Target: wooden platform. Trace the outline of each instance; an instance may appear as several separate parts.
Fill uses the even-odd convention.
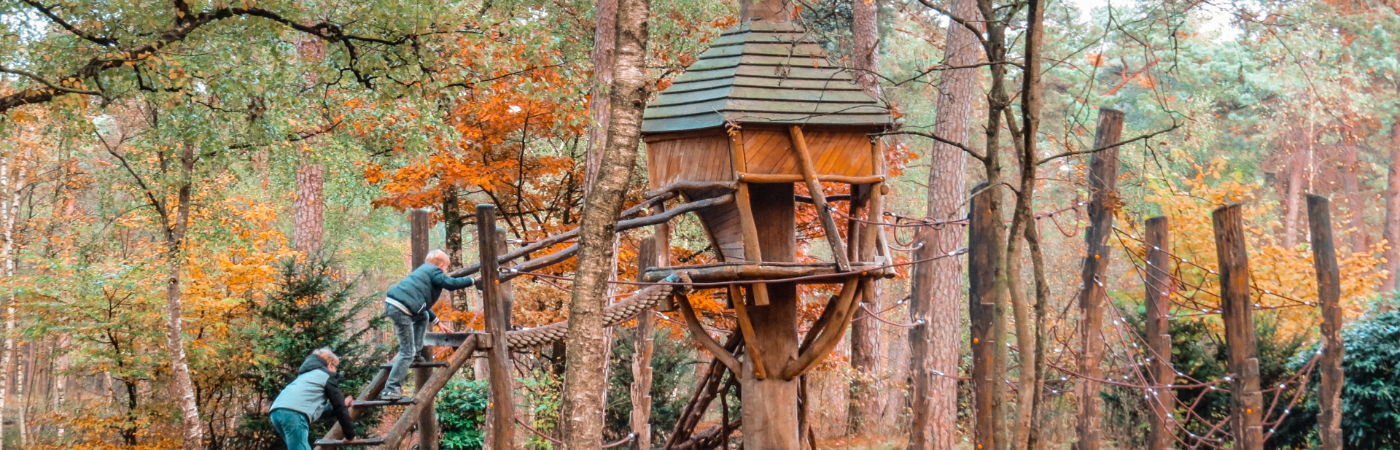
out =
[[[831,284],[840,283],[847,276],[839,274],[835,264],[819,263],[795,263],[773,262],[760,263],[734,262],[712,264],[656,268],[647,270],[644,277],[644,281],[655,282],[673,274],[686,273],[694,283],[704,283],[781,279],[803,277],[815,277],[797,282],[801,284]],[[881,266],[871,263],[852,263],[852,271],[873,270],[881,270]],[[892,278],[894,273],[886,269],[880,276],[884,278]]]
[[[369,446],[376,446],[384,444],[384,438],[369,438],[367,439],[358,439],[351,441],[324,439],[322,439],[315,441],[314,445],[318,447],[329,447],[333,448],[344,447]]]

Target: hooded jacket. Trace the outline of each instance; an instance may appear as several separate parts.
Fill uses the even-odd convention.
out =
[[[344,404],[344,396],[339,386],[340,376],[331,372],[325,362],[314,354],[307,357],[299,368],[297,378],[279,393],[272,406],[272,410],[285,409],[299,412],[307,416],[309,422],[316,422],[327,409],[333,410],[336,419],[340,424],[346,440],[354,440],[356,435],[348,409]]]
[[[440,268],[433,264],[427,263],[421,265],[388,291],[386,302],[410,315],[418,315],[426,309],[430,309],[440,296],[443,289],[454,291],[472,286],[474,281],[471,277],[449,277]]]

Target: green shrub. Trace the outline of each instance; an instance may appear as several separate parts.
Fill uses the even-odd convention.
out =
[[[484,380],[474,380],[456,379],[449,382],[439,394],[436,400],[436,410],[442,436],[439,447],[443,450],[475,450],[483,448],[484,440],[484,428],[489,397],[488,383]]]

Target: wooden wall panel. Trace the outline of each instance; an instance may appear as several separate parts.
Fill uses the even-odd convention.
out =
[[[836,131],[813,131],[804,133],[816,172],[820,175],[865,176],[873,175],[869,138],[862,132]],[[758,129],[744,131],[747,172],[758,174],[782,174],[801,175],[799,162],[791,145],[790,134],[786,129]]]
[[[722,134],[703,136],[692,136],[666,140],[651,140],[647,145],[649,184],[651,189],[659,188],[679,180],[704,181],[729,181],[734,179],[731,168],[728,138]]]
[[[732,203],[703,209],[697,212],[703,224],[717,242],[714,242],[726,261],[745,261],[744,254],[744,245],[742,241],[742,231],[740,225],[737,207]]]

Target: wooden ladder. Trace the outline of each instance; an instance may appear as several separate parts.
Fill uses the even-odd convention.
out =
[[[452,377],[471,359],[474,351],[491,349],[491,335],[473,333],[466,337],[446,361],[415,362],[409,367],[435,370],[426,382],[418,386],[414,397],[397,400],[382,400],[380,396],[385,385],[392,365],[383,363],[378,374],[361,392],[357,400],[353,402],[350,413],[352,419],[357,418],[370,408],[390,406],[407,406],[388,434],[381,438],[366,438],[351,440],[342,440],[343,432],[337,423],[323,438],[315,442],[316,449],[325,449],[341,447],[384,446],[388,448],[397,448],[423,411],[423,405],[428,405],[445,386]]]

